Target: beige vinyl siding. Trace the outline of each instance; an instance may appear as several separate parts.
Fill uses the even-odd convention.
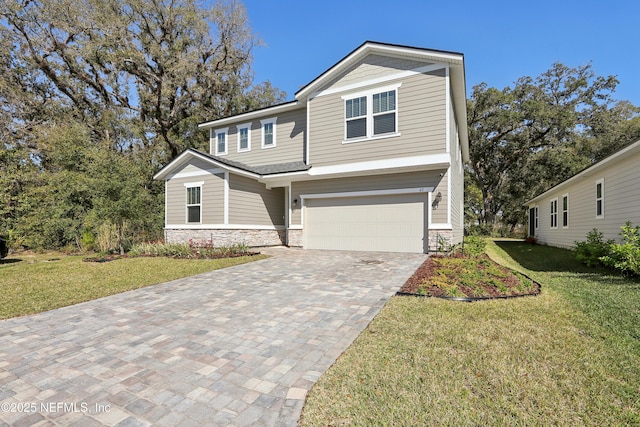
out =
[[[429,73],[417,74],[401,80],[384,82],[380,87],[384,87],[402,82],[397,91],[397,112],[399,136],[380,138],[356,142],[344,143],[345,135],[344,101],[341,96],[349,96],[348,91],[314,98],[310,103],[310,164],[317,166],[350,163],[356,161],[364,161],[442,153],[445,149],[446,133],[446,87],[443,69]],[[361,91],[377,88],[375,85],[357,89]]]
[[[198,173],[216,168],[207,162],[197,158],[193,157],[181,168],[176,170],[173,175],[180,173]],[[195,181],[199,181],[199,179],[192,179]]]
[[[303,161],[306,126],[306,108],[296,110],[274,115],[268,115],[251,121],[250,142],[251,151],[238,152],[238,130],[237,125],[243,125],[249,122],[245,120],[227,126],[228,130],[227,140],[228,146],[227,154],[220,157],[241,162],[253,166]],[[267,119],[277,117],[276,125],[276,146],[263,149],[261,145],[262,129],[260,120]]]
[[[605,239],[613,239],[620,240],[620,228],[626,221],[630,221],[635,225],[640,225],[640,170],[637,166],[640,161],[640,152],[623,158],[619,158],[611,164],[590,172],[575,182],[548,195],[542,200],[537,202],[539,209],[539,227],[537,231],[537,236],[540,243],[563,247],[573,247],[576,241],[585,241],[587,233],[594,228],[603,233]],[[595,195],[596,181],[604,177],[604,218],[596,219],[596,202]],[[558,229],[550,229],[550,203],[553,198],[558,198]],[[562,228],[562,195],[569,193],[569,228]]]
[[[298,200],[297,205],[292,207],[291,225],[301,225],[301,195],[335,193],[411,188],[428,187],[435,187],[434,193],[441,191],[443,195],[443,201],[437,209],[433,211],[433,222],[446,222],[446,205],[447,189],[446,178],[439,175],[447,171],[439,170],[437,171],[425,171],[397,174],[390,174],[359,177],[341,178],[298,182],[292,183],[291,194],[291,200]]]
[[[167,181],[166,190],[166,195],[167,207],[166,218],[167,224],[176,225],[180,225],[187,224],[186,217],[186,183],[203,182],[201,194],[201,214],[202,224],[222,224],[224,217],[223,205],[224,199],[224,174],[207,174],[183,178],[174,178]],[[182,170],[184,171],[194,171],[190,165]]]
[[[229,191],[229,223],[233,225],[262,225],[267,226],[284,225],[284,188],[279,188],[267,189],[265,185],[249,178],[233,174],[230,174]]]
[[[450,140],[451,166],[447,174],[451,181],[451,222],[453,230],[453,244],[462,242],[464,235],[464,171],[462,167],[462,156],[459,139],[456,134],[456,122],[453,110],[453,105],[451,105],[449,114],[450,122],[450,127],[449,134]]]
[[[418,68],[431,64],[423,62],[406,59],[396,58],[380,55],[369,55],[356,67],[330,81],[325,87],[338,88],[358,83],[363,81],[391,76],[399,72]]]

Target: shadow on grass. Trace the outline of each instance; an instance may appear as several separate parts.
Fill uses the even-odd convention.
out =
[[[577,260],[573,251],[566,249],[543,245],[534,245],[528,244],[522,241],[506,240],[495,240],[496,245],[502,249],[517,262],[522,266],[532,271],[543,272],[567,273],[569,276],[578,277],[605,285],[623,285],[628,286],[632,284],[640,287],[640,279],[625,277],[611,270],[601,268],[589,267]]]
[[[19,259],[9,258],[3,258],[5,259],[0,259],[0,265],[16,263],[23,261],[24,260]]]

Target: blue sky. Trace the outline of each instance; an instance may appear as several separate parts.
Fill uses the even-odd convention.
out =
[[[257,81],[270,80],[273,85],[287,92],[287,99],[291,100],[298,89],[311,81],[366,40],[461,52],[465,55],[467,94],[475,84],[483,82],[500,89],[526,75],[534,77],[549,69],[555,61],[573,67],[590,63],[597,75],[616,75],[620,82],[614,96],[617,100],[628,100],[640,107],[640,33],[638,21],[640,17],[640,2],[629,0],[608,2],[588,0],[496,1],[434,1],[424,0],[368,1],[330,0],[318,1],[244,0],[252,28],[266,45],[255,49],[253,66]]]

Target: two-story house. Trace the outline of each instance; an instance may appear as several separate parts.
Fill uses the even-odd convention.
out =
[[[154,178],[165,181],[165,236],[167,241],[211,241],[215,246],[244,242],[250,246],[285,245],[314,249],[384,251],[425,253],[445,244],[459,243],[463,237],[463,162],[468,161],[464,57],[459,53],[372,42],[366,42],[297,92],[293,101],[201,124],[210,134],[210,150],[208,154],[189,148],[159,171]]]

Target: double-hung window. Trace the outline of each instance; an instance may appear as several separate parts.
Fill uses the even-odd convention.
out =
[[[562,196],[562,226],[563,228],[567,228],[569,224],[568,223],[569,205],[568,198],[568,194],[566,194]]]
[[[539,214],[539,210],[537,205],[534,209],[534,227],[536,231],[539,227],[539,220],[538,222]]]
[[[367,133],[367,97],[360,97],[346,100],[346,135],[347,139],[363,137],[366,137]]]
[[[550,227],[553,228],[557,228],[558,222],[558,198],[554,199],[550,202]]]
[[[191,183],[189,184],[185,184],[186,190],[186,201],[187,219],[187,223],[201,223],[201,195],[202,183]]]
[[[276,147],[276,118],[271,118],[269,119],[261,120],[262,131],[261,142],[261,148],[269,148]]]
[[[604,218],[604,179],[600,179],[596,181],[596,192],[595,196],[596,206],[596,218],[599,219]]]
[[[399,85],[394,86],[342,97],[345,103],[345,142],[366,139],[370,139],[397,134],[397,94]]]
[[[237,126],[238,132],[238,147],[237,152],[242,152],[251,151],[251,124],[250,123],[246,124]]]
[[[215,155],[222,155],[227,154],[227,141],[228,127],[223,129],[215,130]]]

